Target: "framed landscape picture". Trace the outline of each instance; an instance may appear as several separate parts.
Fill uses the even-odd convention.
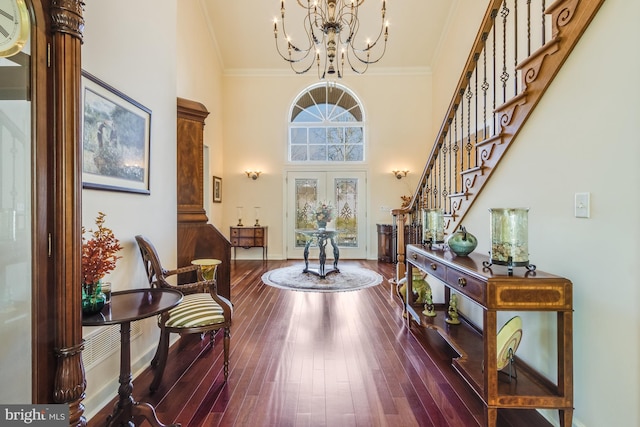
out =
[[[149,178],[150,135],[151,115],[150,110],[121,92],[83,70],[81,80],[82,114],[82,170],[83,188],[150,194]]]
[[[222,179],[218,177],[214,176],[213,177],[213,202],[218,203],[222,202],[221,195],[221,191]]]

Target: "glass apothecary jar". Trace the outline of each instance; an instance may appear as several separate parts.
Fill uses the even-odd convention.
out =
[[[491,219],[490,220],[491,250],[490,255],[491,263],[500,265],[517,266],[526,266],[529,264],[528,241],[528,208],[493,208],[489,210]]]
[[[436,243],[444,243],[444,218],[442,209],[436,208],[438,209],[423,209],[422,213],[423,243],[427,243],[431,244]]]

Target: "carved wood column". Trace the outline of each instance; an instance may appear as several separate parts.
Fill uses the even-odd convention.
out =
[[[80,305],[81,250],[82,174],[80,106],[81,53],[82,33],[84,26],[83,12],[84,2],[80,0],[51,0],[52,44],[50,57],[53,79],[53,125],[55,129],[53,153],[55,163],[53,181],[56,189],[53,202],[54,208],[52,240],[52,256],[54,260],[55,292],[55,353],[57,361],[53,395],[54,403],[69,403],[70,413],[69,426],[86,426],[83,402],[85,396],[86,380],[81,355],[83,349],[82,324]]]

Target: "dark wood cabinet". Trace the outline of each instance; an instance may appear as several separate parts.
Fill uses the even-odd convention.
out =
[[[407,289],[405,305],[408,328],[436,329],[460,356],[452,360],[453,367],[465,380],[485,403],[485,424],[490,427],[495,427],[498,408],[542,408],[559,410],[561,425],[572,426],[573,409],[572,283],[567,279],[539,271],[530,272],[524,268],[516,268],[510,276],[506,267],[494,265],[486,268],[484,264],[490,258],[475,252],[466,257],[459,257],[448,251],[428,248],[420,245],[408,245],[406,260],[407,273],[415,267],[443,282],[445,287],[445,304],[437,305],[437,315],[433,318],[422,314],[424,304],[414,304],[412,274],[407,275]],[[497,314],[501,311],[518,312],[531,311],[556,313],[557,355],[557,379],[555,383],[543,377],[516,356],[514,365],[517,370],[517,378],[505,379],[497,368]],[[460,325],[450,325],[445,320],[452,292],[472,301],[483,309],[481,330],[463,318]],[[528,331],[525,325],[524,334]]]
[[[261,247],[263,250],[263,260],[267,260],[268,242],[268,227],[264,226],[248,227],[230,226],[230,237],[231,245],[234,249],[234,260],[236,257],[236,251],[238,247],[244,248]]]
[[[394,251],[393,226],[389,224],[377,224],[378,246],[378,261],[390,263],[394,262]]]
[[[221,260],[222,264],[217,269],[217,285],[218,293],[231,300],[230,279],[230,272],[231,246],[225,236],[214,225],[209,223],[204,207],[203,168],[203,152],[205,120],[209,113],[203,104],[178,97],[177,105],[177,266],[188,266],[192,260],[200,258],[212,258]],[[180,274],[179,283],[187,283],[196,280],[195,273]]]

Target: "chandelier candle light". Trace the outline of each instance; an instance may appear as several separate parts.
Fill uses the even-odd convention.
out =
[[[289,63],[294,72],[298,74],[303,74],[310,70],[315,63],[318,69],[318,77],[322,79],[336,76],[341,79],[346,61],[352,70],[360,75],[367,71],[369,65],[378,62],[384,55],[388,38],[388,21],[385,21],[386,13],[386,0],[382,1],[380,30],[374,41],[368,39],[360,47],[356,46],[355,38],[361,25],[359,18],[359,8],[366,0],[307,0],[305,5],[303,0],[296,0],[299,6],[303,8],[305,13],[303,24],[306,37],[302,45],[294,43],[285,26],[285,1],[281,0],[281,15],[282,31],[285,43],[279,43],[278,34],[278,21],[274,18],[274,35],[277,50],[281,57]],[[340,59],[337,58],[339,46],[341,48]],[[286,49],[280,47],[286,43]]]

